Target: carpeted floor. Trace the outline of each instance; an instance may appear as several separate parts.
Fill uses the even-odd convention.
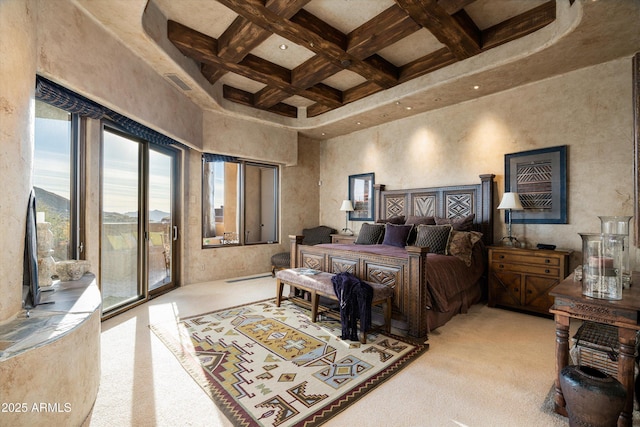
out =
[[[430,335],[428,350],[394,376],[326,423],[328,427],[355,425],[383,426],[567,426],[569,421],[545,409],[545,402],[555,375],[554,353],[555,333],[553,320],[476,304],[466,315],[459,315]],[[91,418],[87,424],[94,427],[111,426],[229,426],[233,425],[218,409],[167,348],[150,330],[147,325],[173,321],[180,318],[274,297],[275,281],[269,277],[231,282],[219,281],[190,285],[169,293],[103,323],[102,342],[102,377],[99,393]]]

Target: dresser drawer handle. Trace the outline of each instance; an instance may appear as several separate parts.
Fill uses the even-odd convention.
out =
[[[545,271],[546,274],[549,274],[550,272],[549,268],[548,270],[547,268]]]
[[[545,263],[549,264],[551,261],[550,259],[545,259]]]
[[[500,263],[499,268],[503,269],[505,267],[503,266],[505,265],[501,264]]]
[[[499,257],[500,259],[504,259],[506,257],[504,255],[500,255]]]

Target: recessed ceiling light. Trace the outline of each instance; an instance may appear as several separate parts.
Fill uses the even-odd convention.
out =
[[[479,85],[475,85],[473,88],[476,90],[479,89],[480,86]]]
[[[358,125],[361,125],[361,122],[359,121],[355,123]]]
[[[288,46],[286,44],[282,44],[278,47],[282,50],[284,50],[288,49]]]
[[[324,136],[327,134],[324,132],[322,132],[321,135]]]
[[[412,107],[410,106],[408,106],[404,108],[407,110],[412,110]]]
[[[441,100],[441,98],[438,97],[433,99],[435,100],[433,101],[437,102]]]
[[[396,101],[396,105],[400,105],[402,103],[400,101]]]

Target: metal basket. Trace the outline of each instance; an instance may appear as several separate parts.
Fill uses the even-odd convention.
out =
[[[575,361],[577,365],[593,367],[615,378],[618,376],[618,359],[619,351],[618,328],[611,325],[585,321],[580,327],[573,338],[575,341]]]

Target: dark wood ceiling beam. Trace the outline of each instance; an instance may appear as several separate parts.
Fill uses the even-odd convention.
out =
[[[308,87],[319,82],[342,70],[344,68],[338,66],[333,63],[329,62],[322,56],[316,55],[298,66],[292,70],[292,84],[296,87]]]
[[[169,20],[168,25],[168,38],[183,54],[199,62],[207,64],[233,72],[256,81],[291,91],[289,70],[253,55],[248,55],[238,64],[221,60],[215,53],[217,40],[174,21]]]
[[[379,86],[372,82],[365,82],[361,84],[349,89],[344,92],[344,96],[345,104],[359,100],[375,93],[383,90],[383,88]]]
[[[310,50],[317,54],[325,57],[336,65],[346,69],[347,68],[363,76],[368,80],[372,80],[384,87],[390,87],[397,84],[397,74],[390,74],[385,70],[381,70],[363,60],[354,57],[346,52],[342,47],[303,27],[272,12],[261,5],[259,1],[235,0],[218,0],[218,2],[228,7],[252,22]]]
[[[212,52],[217,44],[215,39],[198,32],[174,21],[168,21],[168,38],[183,54],[197,61],[208,65],[202,67],[203,75],[209,79],[208,75],[214,73],[213,69],[223,69],[243,76],[267,85],[261,92],[256,100],[260,103],[253,106],[266,109],[291,96],[296,94],[312,100],[316,102],[320,102],[334,108],[341,106],[341,92],[324,85],[302,89],[291,86],[291,71],[285,68],[251,54],[246,55],[244,59],[238,63],[223,61]]]
[[[254,94],[253,105],[257,108],[261,108],[263,109],[271,107],[290,97],[291,94],[280,89],[276,87],[267,86]]]
[[[537,7],[489,28],[483,31],[482,35],[483,43],[483,50],[487,50],[515,39],[522,37],[548,25],[554,21],[556,17],[556,2],[552,0]]]
[[[343,33],[327,23],[318,18],[304,9],[300,9],[294,16],[292,16],[290,21],[321,37],[327,41],[334,44],[343,50],[346,50],[347,44],[347,36]]]
[[[240,66],[246,68],[244,76],[267,84],[271,81],[275,79],[276,81],[285,83],[289,88],[291,80],[291,71],[286,68],[249,53],[237,64]]]
[[[223,33],[218,39],[218,49],[217,54],[220,58],[228,61],[237,62],[241,60],[256,47],[272,35],[270,32],[258,26],[247,20],[243,16],[238,16],[230,26]],[[269,9],[287,18],[291,17],[311,0],[268,0],[265,6]],[[224,74],[223,71],[220,76]]]
[[[268,108],[288,98],[293,95],[298,95],[327,106],[331,108],[337,108],[342,106],[342,92],[323,84],[318,84],[306,89],[297,90],[294,88],[290,91],[284,91],[278,88],[271,87],[267,86],[255,94],[254,102],[256,107],[261,108]]]
[[[385,89],[372,82],[364,82],[364,83],[349,89],[343,92],[344,105],[358,100]],[[331,109],[324,105],[316,103],[307,108],[307,117],[314,117],[330,110]]]
[[[423,28],[418,24],[402,9],[395,4],[378,15],[354,30],[348,36],[349,40],[347,50],[348,53],[359,58],[365,58],[382,49]]]
[[[312,105],[307,108],[307,116],[308,118],[315,117],[328,111],[333,110],[329,107],[318,103]]]
[[[254,24],[239,15],[226,30],[221,35],[218,39],[219,49],[216,54],[222,59],[228,61],[237,62],[243,59],[247,54],[270,36],[269,32]]]
[[[468,28],[448,13],[434,0],[395,0],[397,4],[419,24],[426,28],[443,44],[448,47],[459,60],[462,60],[475,55],[481,52],[481,42],[478,29],[472,29]]]
[[[254,98],[254,94],[226,85],[223,85],[223,94],[224,98],[234,102],[255,108]],[[297,108],[283,103],[279,103],[272,107],[268,108],[263,108],[263,110],[284,116],[293,118],[297,118]]]
[[[454,63],[458,61],[448,48],[445,47],[425,56],[408,63],[401,67],[400,78],[400,83],[405,82],[438,69]]]
[[[216,83],[218,80],[228,72],[226,69],[220,67],[205,63],[201,63],[201,72],[206,79],[212,84]]]
[[[438,0],[437,2],[439,6],[443,8],[448,14],[452,15],[457,12],[461,11],[465,7],[475,2],[477,0]]]
[[[272,35],[269,31],[253,23],[242,16],[238,16],[222,35],[218,39],[219,47],[218,56],[223,59],[236,62],[241,60],[252,50]],[[311,0],[268,0],[265,7],[274,12],[286,18],[289,18],[294,15]]]
[[[326,58],[318,55],[315,55],[300,66],[292,71],[292,84],[295,88],[302,89],[312,89],[314,85],[319,83],[326,78],[342,70],[342,68],[328,62]],[[322,34],[326,39],[341,46],[345,46],[347,38],[344,34],[303,9],[295,14],[290,20],[318,34]],[[283,92],[278,93],[278,91],[271,88],[265,88],[256,95],[256,102],[258,106],[266,107],[277,104],[290,96],[290,94]],[[327,97],[325,97],[326,90],[322,88],[318,88],[310,93],[315,97],[311,100],[325,104],[334,108],[341,105],[341,94],[339,91],[337,97],[333,92]],[[305,80],[296,79],[301,70],[308,70],[305,75]]]
[[[348,37],[350,54],[362,59],[370,56],[367,62],[382,69],[387,69],[391,73],[397,72],[392,65],[378,55],[372,55],[378,50],[390,45],[412,33],[422,28],[400,8],[394,5],[363,25],[353,31]],[[341,68],[327,61],[324,57],[316,55],[292,70],[292,85],[301,88],[306,87],[310,88],[341,70]],[[332,40],[337,44],[343,44],[348,39],[345,35],[302,9],[291,19],[295,22],[308,28],[313,28],[317,34],[325,34],[326,38]],[[274,102],[278,99],[274,97],[270,102]],[[282,97],[279,101],[286,99]]]

